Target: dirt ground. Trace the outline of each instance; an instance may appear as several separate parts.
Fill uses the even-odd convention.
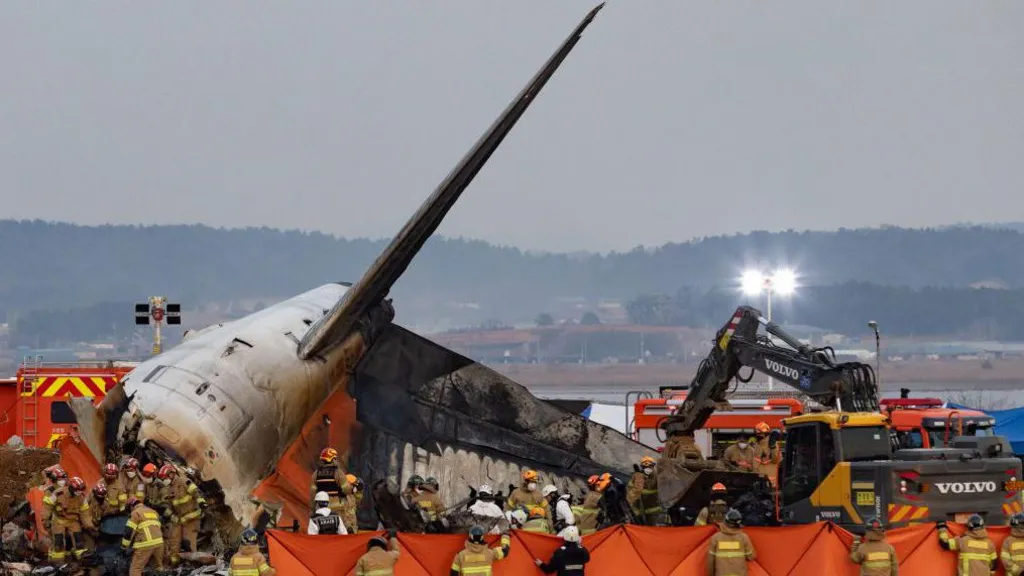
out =
[[[29,487],[42,483],[41,472],[46,468],[59,462],[59,456],[57,452],[52,450],[33,448],[15,448],[5,445],[0,445],[0,517],[7,518],[10,505],[24,500]]]
[[[500,364],[491,367],[527,387],[534,386],[554,387],[561,386],[591,386],[595,387],[618,386],[644,389],[689,383],[696,369],[696,364],[591,364],[587,365],[571,364],[546,365]],[[984,368],[980,360],[921,360],[881,363],[879,379],[883,386],[887,382],[903,384],[933,384],[937,388],[975,383],[980,387],[997,389],[1017,387],[1024,383],[1024,359],[991,360],[991,368]]]

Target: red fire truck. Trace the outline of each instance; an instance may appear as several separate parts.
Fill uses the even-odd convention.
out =
[[[114,385],[135,366],[135,362],[105,361],[62,363],[45,363],[38,359],[23,362],[14,378],[0,379],[0,442],[5,442],[13,435],[21,436],[26,446],[41,447],[52,447],[53,443],[62,436],[77,433],[76,421],[67,399],[74,397],[89,397],[96,405]]]

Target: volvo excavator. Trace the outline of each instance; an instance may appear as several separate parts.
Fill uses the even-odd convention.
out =
[[[702,362],[679,409],[661,424],[668,437],[658,468],[659,498],[675,524],[685,524],[707,499],[710,485],[723,481],[733,494],[751,492],[766,485],[756,473],[727,471],[716,461],[703,459],[692,438],[715,410],[727,409],[731,381],[749,382],[756,370],[794,388],[820,409],[784,420],[782,460],[774,500],[773,523],[794,524],[830,521],[852,531],[862,530],[865,519],[875,516],[891,527],[938,521],[964,522],[970,514],[980,513],[990,525],[1004,524],[1021,506],[1021,461],[1013,455],[1005,438],[994,436],[957,436],[945,448],[899,449],[886,416],[880,412],[878,388],[871,365],[855,362],[838,363],[832,348],[812,348],[797,340],[754,308],[742,305],[717,333],[711,352]],[[752,369],[747,377],[740,375],[743,368]],[[779,342],[758,331],[762,327]]]

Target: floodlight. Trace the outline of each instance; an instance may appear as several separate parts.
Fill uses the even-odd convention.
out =
[[[743,273],[741,281],[742,291],[748,295],[757,295],[763,290],[765,278],[760,271],[753,270],[749,270]]]
[[[782,269],[776,271],[771,278],[772,286],[772,291],[780,295],[785,296],[794,292],[796,287],[796,275],[791,269]]]

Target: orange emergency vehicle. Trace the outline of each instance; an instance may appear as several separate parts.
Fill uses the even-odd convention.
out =
[[[754,427],[760,422],[766,422],[772,430],[783,430],[782,419],[799,415],[805,411],[803,405],[798,399],[787,393],[774,393],[766,392],[753,395],[744,393],[736,393],[728,400],[732,410],[718,410],[712,414],[704,428],[695,433],[694,440],[705,457],[720,458],[727,447],[741,438],[751,438],[754,434]],[[633,439],[650,447],[659,449],[664,445],[665,435],[660,426],[664,419],[674,413],[686,398],[686,388],[661,387],[659,398],[640,398],[633,405],[633,421],[630,426]]]
[[[98,404],[109,390],[126,374],[131,371],[136,363],[115,361],[94,361],[66,363],[23,362],[14,378],[0,379],[0,442],[5,442],[13,435],[21,436],[26,446],[39,447],[52,447],[55,441],[64,435],[77,434],[76,420],[67,400],[74,397],[91,397],[94,404]]]
[[[888,416],[901,448],[946,448],[951,438],[958,436],[994,436],[994,418],[976,410],[945,408],[943,401],[937,398],[916,398],[902,397],[898,399],[882,399],[880,403],[882,412]]]

